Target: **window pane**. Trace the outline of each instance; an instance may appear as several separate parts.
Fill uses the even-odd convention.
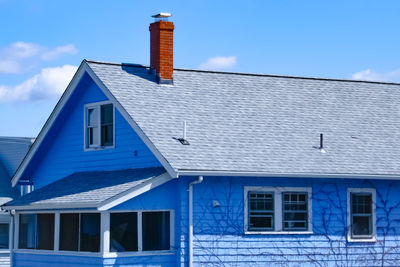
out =
[[[36,219],[36,215],[34,214],[20,214],[19,221],[19,248],[26,249],[34,249],[35,247],[35,239]]]
[[[308,194],[303,192],[302,193],[292,192],[283,193],[283,204],[282,202],[283,208],[283,229],[289,231],[304,231],[308,229],[308,204],[307,202]]]
[[[144,251],[159,250],[170,250],[170,216],[169,212],[142,212],[142,219],[143,249]]]
[[[0,224],[0,249],[9,249],[9,224],[5,223],[1,223],[3,224]]]
[[[49,250],[53,250],[54,248],[54,214],[38,214],[37,217],[37,244],[36,248],[38,249]]]
[[[99,252],[100,248],[100,213],[81,213],[80,236],[80,251]]]
[[[89,126],[93,127],[98,126],[98,113],[96,108],[89,108],[87,111],[87,126]]]
[[[110,213],[110,251],[115,252],[134,251],[138,251],[138,245],[137,241],[138,236],[137,229],[137,212],[132,212],[130,213]]]
[[[106,105],[102,105],[101,108],[101,121],[102,125],[107,124],[112,124],[113,122],[113,106],[112,104],[108,104]]]
[[[102,142],[102,146],[112,146],[113,144],[113,126],[111,125],[105,125],[107,126],[102,126]]]
[[[79,226],[79,214],[75,213],[65,214],[67,213],[63,213],[61,214],[60,215],[60,250],[73,251],[78,251],[78,246]]]
[[[274,202],[272,193],[263,193],[249,192],[248,198],[249,204],[249,224],[248,231],[263,231],[274,230]]]
[[[359,236],[361,237],[368,236],[372,235],[372,193],[351,193],[351,209],[352,223],[351,228],[352,236],[355,237]]]
[[[102,105],[101,108],[101,145],[104,146],[112,146],[113,144],[113,106],[112,104],[108,104],[106,105]]]
[[[370,216],[353,216],[353,220],[352,225],[353,236],[368,236],[372,234],[371,229],[371,220]]]

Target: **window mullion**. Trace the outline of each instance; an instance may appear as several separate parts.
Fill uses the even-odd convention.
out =
[[[55,215],[54,235],[54,251],[59,251],[59,246],[60,228],[60,212],[56,212]]]
[[[101,226],[101,238],[100,243],[101,241],[101,247],[100,249],[101,253],[108,253],[110,250],[110,213],[107,211],[101,213],[101,220],[100,218]]]
[[[97,111],[98,117],[98,143],[96,145],[99,147],[101,147],[102,142],[101,137],[102,126],[101,123],[101,105],[97,105],[96,108],[98,112]]]
[[[283,217],[282,212],[283,208],[282,203],[282,192],[281,192],[277,190],[277,191],[274,192],[275,198],[274,206],[275,212],[275,231],[282,231],[283,225]]]
[[[81,243],[80,236],[81,238],[81,213],[79,213],[78,216],[78,251],[80,251]]]
[[[138,211],[137,217],[138,221],[137,225],[138,229],[138,251],[143,251],[143,245],[142,224],[142,211]]]

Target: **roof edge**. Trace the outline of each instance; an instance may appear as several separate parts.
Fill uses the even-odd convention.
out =
[[[259,177],[274,178],[278,177],[293,178],[325,178],[348,179],[367,179],[390,180],[400,180],[400,175],[370,174],[365,174],[333,173],[281,173],[259,172],[247,172],[223,170],[190,170],[182,169],[178,171],[178,176],[226,176],[241,177],[239,176],[250,177]]]
[[[310,80],[333,81],[340,82],[361,83],[378,84],[389,85],[393,85],[400,86],[400,83],[391,82],[360,80],[347,79],[333,78],[313,77],[301,76],[287,75],[269,74],[257,73],[235,72],[220,71],[210,70],[193,69],[181,68],[174,68],[174,70],[181,71],[189,72],[210,73],[220,74],[235,75],[239,75],[261,77],[284,78],[295,79]],[[146,65],[137,64],[131,63],[120,63],[110,62],[91,60],[84,60],[89,63],[108,65],[119,66],[125,66],[141,68],[146,68],[150,69],[150,66]]]

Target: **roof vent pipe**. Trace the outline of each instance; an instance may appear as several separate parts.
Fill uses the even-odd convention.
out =
[[[325,149],[324,148],[323,137],[323,133],[320,133],[320,144],[319,149],[321,152],[322,153],[326,153]]]

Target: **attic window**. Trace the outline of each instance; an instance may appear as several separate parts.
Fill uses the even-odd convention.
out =
[[[108,102],[100,102],[102,103],[97,103],[85,105],[85,149],[95,149],[109,147],[114,147],[114,109],[112,104]]]

